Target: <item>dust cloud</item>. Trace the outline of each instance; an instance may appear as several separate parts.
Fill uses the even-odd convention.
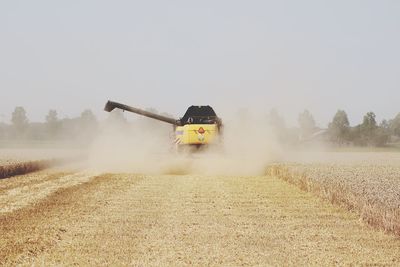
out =
[[[239,116],[224,121],[223,133],[219,142],[200,151],[190,152],[178,152],[175,148],[173,143],[174,137],[173,126],[146,118],[139,118],[134,123],[120,124],[108,121],[102,125],[98,135],[95,139],[90,150],[89,161],[89,168],[104,172],[124,172],[148,174],[165,174],[220,175],[264,175],[267,163],[281,157],[282,150],[273,131],[266,126],[265,118],[252,116],[249,112],[240,112]]]

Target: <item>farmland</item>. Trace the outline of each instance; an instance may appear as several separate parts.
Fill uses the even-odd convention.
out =
[[[268,173],[298,186],[302,189],[329,201],[339,205],[357,213],[363,221],[374,227],[394,234],[400,236],[400,153],[396,152],[380,152],[364,151],[363,153],[357,152],[335,153],[311,153],[293,156],[284,163],[271,164],[268,169]]]
[[[283,1],[27,1],[0,1],[0,86],[1,90],[0,121],[0,266],[321,266],[400,266],[400,75],[400,1],[290,1]]]
[[[175,175],[149,175],[129,173],[98,173],[77,168],[56,168],[0,180],[0,264],[5,265],[111,265],[256,265],[309,264],[322,265],[345,264],[377,264],[400,265],[399,240],[394,234],[388,234],[360,221],[359,214],[320,198],[311,190],[307,192],[300,182],[294,185],[285,181],[276,168],[274,175],[251,176],[241,175],[199,175],[195,174]],[[371,199],[384,195],[382,202],[395,204],[395,194],[398,169],[394,164],[392,168],[373,166],[364,170],[364,190]],[[326,175],[325,181],[338,180],[341,185],[346,178],[357,184],[358,175],[366,166],[348,166],[338,174],[334,166],[302,164],[285,165],[285,170],[307,173],[310,177]],[[392,187],[385,187],[389,180]],[[375,192],[387,192],[382,195]]]
[[[338,204],[358,213],[363,220],[373,226],[395,234],[400,236],[400,166],[393,165],[359,164],[350,165],[332,164],[278,164],[270,168],[270,173],[299,186],[304,190],[316,193],[323,198],[330,200],[333,204]]]

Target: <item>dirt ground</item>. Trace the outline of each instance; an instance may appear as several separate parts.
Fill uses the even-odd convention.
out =
[[[322,201],[277,178],[265,176],[244,177],[179,175],[149,176],[129,174],[114,174],[90,175],[86,173],[54,173],[42,172],[29,182],[23,182],[24,176],[0,181],[1,208],[0,219],[0,265],[131,265],[135,266],[154,265],[240,266],[253,265],[300,265],[365,264],[400,265],[400,239],[374,230],[362,224],[354,214]],[[14,191],[18,193],[11,196],[7,203],[4,197]],[[44,192],[50,183],[52,192]],[[11,203],[16,201],[20,204],[17,208]]]

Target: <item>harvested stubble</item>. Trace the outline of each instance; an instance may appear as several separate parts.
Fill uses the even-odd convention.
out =
[[[52,183],[60,189],[39,201],[33,202],[23,208],[0,214],[0,265],[11,266],[170,266],[304,266],[313,265],[320,266],[343,265],[398,266],[400,262],[399,241],[395,238],[359,225],[357,216],[340,208],[324,203],[275,177],[263,176],[219,176],[177,175],[147,176],[131,174],[105,174],[86,179],[78,174],[75,178],[59,179],[53,177]],[[31,192],[35,185],[27,185],[28,195],[32,193],[36,196],[39,191]],[[84,181],[81,183],[67,184],[61,181]],[[9,198],[10,204],[19,198]],[[40,191],[48,186],[38,186]],[[21,200],[27,198],[25,194],[20,196]]]
[[[268,168],[269,173],[289,182],[297,185],[303,190],[315,193],[321,197],[330,201],[335,204],[338,204],[358,213],[363,220],[372,226],[400,236],[400,166],[388,165],[380,165],[362,164],[354,165],[332,164],[276,164]]]
[[[0,179],[11,177],[16,175],[20,175],[45,169],[58,164],[62,161],[54,159],[50,159],[52,160],[42,160],[23,162],[10,163],[2,166],[0,166]]]

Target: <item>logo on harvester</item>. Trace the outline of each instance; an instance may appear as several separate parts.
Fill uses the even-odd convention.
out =
[[[203,127],[200,127],[197,132],[198,134],[198,139],[200,142],[204,142],[205,138],[205,134],[204,136],[205,131]]]

